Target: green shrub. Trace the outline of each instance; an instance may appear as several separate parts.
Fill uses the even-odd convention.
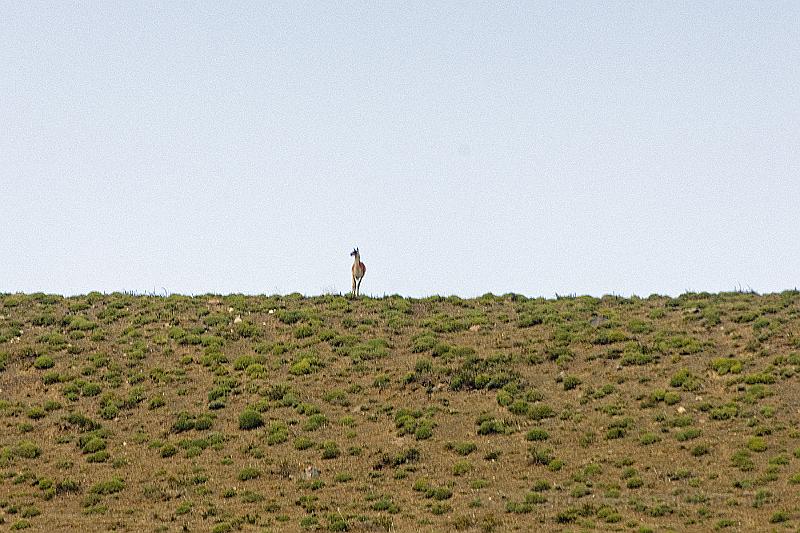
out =
[[[34,443],[30,441],[20,441],[13,449],[13,455],[23,458],[30,459],[34,459],[38,457],[41,453],[41,449]]]
[[[294,330],[293,334],[296,339],[302,339],[310,337],[314,335],[315,331],[312,325],[304,324],[299,326]]]
[[[745,376],[744,382],[749,385],[760,384],[773,384],[776,382],[776,378],[771,374],[764,372],[760,373],[756,373]]]
[[[681,397],[680,393],[673,391],[669,391],[664,394],[663,400],[665,404],[670,406],[678,403],[681,401]]]
[[[234,326],[234,332],[239,338],[243,338],[247,339],[252,338],[257,338],[260,336],[261,332],[258,326],[248,321],[244,321],[239,323]]]
[[[711,368],[716,371],[720,375],[724,375],[729,373],[733,374],[737,374],[741,372],[743,368],[742,362],[733,358],[716,358],[711,363]]]
[[[151,411],[152,410],[162,407],[166,405],[166,401],[163,396],[158,395],[160,396],[153,397],[150,401],[148,407]]]
[[[518,318],[517,325],[520,328],[528,328],[533,326],[543,324],[544,320],[543,316],[536,314],[529,313],[525,313]]]
[[[554,417],[555,413],[553,409],[549,406],[545,404],[540,404],[532,406],[528,411],[528,414],[531,419],[538,421]]]
[[[263,419],[259,413],[252,409],[248,408],[240,414],[239,421],[239,428],[243,430],[252,430],[260,427],[264,425]]]
[[[738,406],[733,403],[729,403],[722,406],[716,407],[711,409],[709,414],[709,418],[713,420],[726,420],[734,418],[738,416],[739,410]]]
[[[738,450],[732,457],[731,463],[732,461],[733,466],[744,472],[751,471],[755,468],[755,465],[751,458],[749,450]]]
[[[338,446],[336,442],[332,441],[327,441],[323,443],[323,448],[322,459],[332,459],[336,458],[340,455],[340,451]]]
[[[59,383],[62,379],[60,373],[56,371],[45,372],[42,376],[42,380],[45,385],[49,385]],[[68,395],[69,399],[78,400],[77,390]],[[66,396],[67,391],[64,391]]]
[[[276,318],[281,322],[288,325],[291,325],[299,321],[305,317],[302,312],[296,311],[282,310],[278,310],[275,314]]]
[[[20,513],[21,518],[33,518],[34,516],[38,516],[43,513],[37,508],[32,505],[27,507],[24,507]]]
[[[576,388],[581,384],[581,380],[577,377],[573,376],[566,376],[563,380],[563,387],[565,391],[571,390]]]
[[[305,375],[313,373],[323,366],[321,362],[315,354],[311,353],[308,353],[301,356],[293,363],[289,369],[289,373],[293,375]]]
[[[643,480],[639,477],[638,476],[634,476],[630,478],[629,478],[626,483],[627,488],[632,489],[641,488],[644,484]]]
[[[601,345],[607,345],[627,341],[628,337],[626,333],[620,330],[605,330],[598,333],[593,341],[594,344]]]
[[[758,437],[753,437],[748,440],[747,444],[747,448],[755,452],[762,452],[767,449],[767,445],[765,439]]]
[[[287,441],[289,437],[289,432],[288,427],[285,422],[279,421],[275,421],[270,424],[267,439],[267,443],[270,445],[276,445]]]
[[[97,328],[97,324],[93,322],[82,316],[73,316],[71,317],[65,317],[64,322],[66,322],[67,328],[70,331],[90,331]]]
[[[162,458],[168,458],[173,456],[178,453],[178,449],[175,445],[171,444],[166,444],[162,446],[159,453]]]
[[[480,417],[477,422],[479,426],[477,432],[480,435],[505,434],[511,431],[511,429],[504,421],[489,417]]]
[[[253,363],[246,368],[246,374],[252,379],[264,379],[268,377],[269,373],[265,366],[259,363]]]
[[[416,440],[424,440],[428,439],[432,437],[432,432],[434,425],[433,420],[425,419],[420,421],[414,433]]]
[[[294,444],[294,448],[301,451],[308,449],[314,446],[315,442],[311,439],[307,437],[302,436],[295,439]]]
[[[437,341],[436,337],[431,333],[423,333],[412,337],[412,342],[411,351],[414,353],[419,353],[426,352],[432,350],[435,345]]]
[[[52,357],[45,355],[41,355],[34,360],[33,366],[37,369],[48,369],[54,367],[55,363]]]
[[[500,390],[497,394],[496,398],[497,404],[508,408],[514,401],[513,395],[508,392],[504,390]],[[524,404],[527,410],[527,402],[524,402],[524,400],[518,400]],[[517,406],[516,410],[520,410]]]
[[[710,452],[710,447],[706,444],[698,444],[691,449],[691,455],[698,457],[706,455]]]
[[[256,479],[261,476],[261,472],[256,468],[250,467],[246,467],[239,471],[238,478],[241,481],[245,481],[249,480]]]
[[[80,484],[74,480],[66,479],[56,483],[56,490],[57,494],[72,493],[76,493],[80,491]]]
[[[94,453],[106,449],[106,441],[102,438],[96,436],[91,438],[83,445],[82,450],[83,454],[90,453]]]
[[[388,496],[381,496],[370,506],[372,510],[377,511],[385,511],[391,514],[395,514],[400,511],[399,506],[393,502],[392,497]]]
[[[648,432],[641,435],[640,440],[640,445],[650,445],[659,442],[661,439],[656,434]]]
[[[452,472],[454,476],[460,476],[465,474],[469,472],[473,469],[473,465],[468,461],[457,461],[453,466],[453,470]]]
[[[125,489],[125,483],[122,479],[115,477],[107,481],[98,483],[91,487],[90,493],[104,495],[113,494],[121,491]]]
[[[207,430],[211,428],[213,424],[213,417],[210,415],[204,414],[198,416],[195,421],[194,428],[195,430],[200,431]]]
[[[687,369],[682,369],[672,377],[670,384],[672,387],[681,388],[687,391],[696,391],[700,389],[701,385],[701,381]]]
[[[702,433],[701,429],[693,428],[690,428],[683,430],[676,433],[676,439],[681,442],[694,439],[699,437]]]
[[[477,449],[477,444],[470,442],[456,442],[454,443],[448,443],[446,446],[447,449],[453,451],[459,455],[466,456],[472,453]]]
[[[328,424],[328,420],[326,416],[321,413],[316,413],[318,414],[313,414],[308,418],[302,428],[306,431],[315,431],[320,428],[325,426]]]
[[[549,439],[549,433],[545,430],[541,428],[536,428],[529,430],[525,437],[529,441],[543,441]]]
[[[173,432],[178,433],[191,430],[195,428],[196,417],[187,412],[183,411],[178,414],[177,419],[172,428]]]
[[[33,406],[26,412],[28,417],[34,420],[38,420],[45,417],[47,413],[43,407],[37,406]]]

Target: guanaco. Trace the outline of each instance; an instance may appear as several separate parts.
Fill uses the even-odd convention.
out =
[[[354,257],[354,262],[351,269],[352,277],[352,293],[356,296],[358,296],[360,292],[360,284],[366,272],[366,268],[363,262],[361,262],[359,249],[355,248],[350,255]]]

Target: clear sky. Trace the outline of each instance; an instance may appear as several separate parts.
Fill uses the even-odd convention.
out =
[[[185,293],[323,293],[349,290],[352,247],[359,245],[367,270],[362,293],[412,295],[506,293],[552,296],[556,293],[646,295],[745,288],[767,293],[800,286],[800,2],[661,2],[403,2],[22,2],[0,1],[0,292],[163,291]]]

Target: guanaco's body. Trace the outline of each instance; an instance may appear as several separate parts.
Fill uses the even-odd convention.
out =
[[[354,257],[354,262],[351,269],[352,277],[352,291],[355,296],[358,296],[360,291],[360,284],[365,274],[366,268],[364,264],[360,259],[360,252],[356,247],[350,255]]]

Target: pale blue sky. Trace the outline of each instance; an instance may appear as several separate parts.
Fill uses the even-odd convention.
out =
[[[251,2],[0,2],[0,7],[0,292],[41,291],[71,294],[99,290],[316,294],[349,290],[350,250],[359,245],[368,269],[362,292],[412,295],[522,292],[529,295],[678,293],[749,288],[766,293],[799,286],[800,124],[800,2]]]

